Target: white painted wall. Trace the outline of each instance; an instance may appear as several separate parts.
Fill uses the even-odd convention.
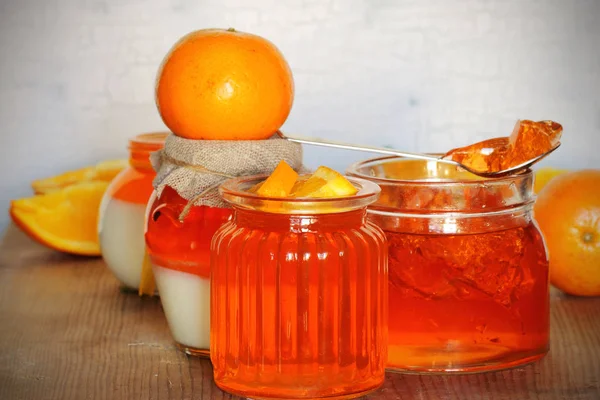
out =
[[[164,128],[153,103],[153,85],[158,64],[171,45],[187,32],[204,27],[232,27],[266,36],[282,50],[294,71],[296,86],[295,105],[283,129],[288,132],[375,145],[388,145],[411,151],[442,151],[488,137],[508,134],[517,118],[558,120],[565,125],[564,146],[545,163],[569,168],[600,167],[600,0],[253,0],[0,0],[0,209],[7,210],[9,199],[30,195],[30,180],[110,158],[126,155],[126,140],[134,134]],[[306,162],[312,167],[322,162],[342,170],[352,161],[364,158],[365,154],[306,148]],[[8,223],[8,213],[0,212],[0,228]]]

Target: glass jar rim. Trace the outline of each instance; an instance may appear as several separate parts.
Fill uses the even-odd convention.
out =
[[[381,191],[380,187],[375,183],[364,179],[352,177],[346,177],[359,191],[354,195],[323,198],[281,198],[260,196],[247,190],[265,179],[270,175],[262,174],[229,179],[221,184],[219,188],[219,193],[225,201],[235,207],[271,213],[303,215],[324,214],[331,214],[351,211],[367,207],[378,199]]]
[[[160,150],[164,147],[166,139],[172,133],[164,131],[165,132],[152,132],[139,134],[130,139],[128,148],[129,150],[129,164],[134,168],[141,170],[151,170],[152,166],[150,160],[150,153]]]
[[[484,178],[471,174],[474,178],[464,179],[438,180],[430,179],[408,179],[388,178],[369,175],[359,172],[360,168],[366,168],[400,160],[412,161],[410,160],[423,161],[397,156],[385,156],[358,161],[352,164],[347,168],[346,173],[353,177],[389,184],[424,185],[422,186],[433,185],[467,185],[480,186],[483,184],[500,184],[504,183],[509,184],[516,179],[530,177],[533,173],[532,169],[528,169],[508,176]],[[442,153],[427,153],[428,155],[437,156],[442,156]],[[430,163],[437,163],[437,161],[424,161]]]
[[[504,177],[494,178],[482,178],[448,164],[439,163],[435,161],[419,160],[394,156],[388,156],[364,160],[352,164],[345,172],[350,176],[368,180],[378,184],[382,190],[382,200],[370,206],[370,210],[376,210],[399,213],[422,214],[451,213],[460,213],[464,214],[475,213],[484,214],[502,210],[508,211],[522,206],[526,207],[536,199],[533,190],[533,172],[529,170]]]
[[[145,151],[152,151],[161,149],[164,145],[167,137],[171,134],[171,132],[165,131],[158,131],[156,132],[150,132],[139,134],[130,139],[128,148],[132,151],[140,150]]]

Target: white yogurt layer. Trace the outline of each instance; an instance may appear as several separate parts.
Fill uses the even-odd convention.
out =
[[[131,203],[116,199],[106,197],[106,203],[101,206],[101,214],[99,220],[99,239],[102,255],[108,267],[119,281],[129,288],[138,289],[140,283],[140,279],[145,250],[145,241],[144,234],[146,205]]]
[[[209,349],[210,345],[210,279],[187,273],[162,267],[154,264],[153,271],[163,307],[170,329],[175,341],[183,345],[198,349]]]

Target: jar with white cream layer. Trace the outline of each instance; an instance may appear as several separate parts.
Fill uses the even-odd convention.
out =
[[[116,176],[109,186],[101,202],[99,220],[99,239],[102,255],[109,269],[125,288],[135,290],[139,289],[143,261],[145,254],[145,244],[144,235],[146,207],[153,190],[152,181],[156,175],[149,161],[150,153],[161,149],[168,133],[158,132],[138,135],[129,141],[129,166]]]

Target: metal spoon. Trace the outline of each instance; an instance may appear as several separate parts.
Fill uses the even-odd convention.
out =
[[[545,153],[523,163],[509,168],[505,170],[493,172],[484,172],[473,169],[456,161],[446,159],[436,156],[418,153],[403,152],[392,149],[369,146],[363,146],[331,141],[325,141],[314,138],[305,138],[285,135],[281,131],[277,131],[278,136],[289,141],[304,144],[343,149],[384,154],[409,158],[414,159],[419,159],[444,163],[459,167],[475,175],[488,178],[495,177],[500,177],[513,174],[523,170],[527,169],[553,152],[560,146],[560,142],[554,147]]]

